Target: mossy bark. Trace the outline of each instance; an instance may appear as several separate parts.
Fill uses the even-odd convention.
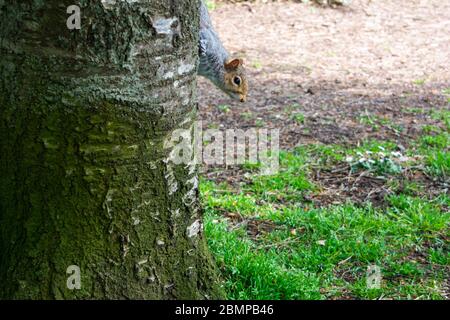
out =
[[[190,226],[199,224],[201,213],[198,202],[197,173],[195,165],[176,165],[170,161],[170,150],[164,142],[180,124],[188,128],[195,118],[198,11],[198,0],[104,1],[0,0],[0,299],[211,299],[223,297],[213,264],[201,232],[192,234]],[[67,7],[74,4],[81,8],[81,29],[70,30],[66,27]],[[77,265],[81,272],[81,288],[72,290],[67,287],[67,267]]]

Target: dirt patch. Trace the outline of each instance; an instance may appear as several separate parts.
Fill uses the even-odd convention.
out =
[[[399,174],[394,176],[380,176],[368,171],[364,171],[352,172],[348,164],[343,164],[330,169],[321,168],[313,170],[311,178],[319,187],[320,191],[306,198],[317,204],[323,206],[337,204],[341,204],[349,200],[354,203],[359,204],[370,202],[375,206],[382,207],[386,205],[386,196],[394,194],[409,194],[413,196],[420,196],[425,197],[431,200],[441,194],[447,193],[449,189],[449,185],[445,182],[427,175],[423,171],[411,170],[406,170]],[[408,185],[412,183],[419,188],[417,190],[409,190]],[[449,208],[441,208],[445,212]]]
[[[232,230],[244,227],[246,231],[248,236],[253,240],[258,240],[260,236],[271,232],[275,230],[284,230],[286,227],[279,225],[275,224],[272,220],[262,219],[250,217],[243,217],[240,213],[236,212],[229,212],[223,211],[222,215],[228,222],[229,229]]]

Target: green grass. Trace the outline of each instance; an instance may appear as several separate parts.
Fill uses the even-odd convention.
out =
[[[442,177],[446,179],[450,177],[450,128],[436,132],[432,135],[426,135],[421,137],[418,144],[418,152],[424,156],[425,161],[426,170],[430,175],[438,177]]]
[[[447,98],[447,102],[450,103],[450,88],[447,88],[442,91],[442,92]]]
[[[446,114],[438,111],[435,115],[440,124],[412,143],[409,149],[403,152],[408,156],[415,155],[418,159],[401,163],[401,170],[392,172],[389,168],[369,168],[364,166],[354,168],[375,175],[383,174],[389,177],[386,184],[394,192],[386,198],[383,207],[375,207],[372,203],[356,204],[349,202],[319,208],[306,199],[322,190],[310,180],[311,168],[331,168],[345,164],[349,157],[371,156],[380,152],[395,161],[396,144],[392,142],[371,140],[354,147],[321,144],[300,146],[291,152],[280,151],[280,172],[270,176],[262,176],[258,174],[260,168],[259,164],[246,164],[242,167],[247,171],[250,181],[240,186],[238,191],[225,184],[217,185],[210,181],[202,181],[200,188],[205,214],[205,231],[209,246],[220,268],[229,299],[321,299],[342,298],[365,299],[444,299],[443,284],[447,281],[450,265],[450,195],[442,194],[431,199],[423,196],[424,187],[420,183],[408,180],[399,173],[405,170],[420,170],[439,179],[448,181],[450,164],[449,150],[450,134],[446,125]],[[381,286],[377,288],[367,288],[366,271],[371,264],[381,269]],[[264,224],[272,226],[268,230],[262,229],[257,236],[248,225],[251,221],[253,225]]]
[[[255,126],[257,127],[261,127],[259,128],[266,126],[266,121],[265,121],[262,119],[256,119],[255,122]]]
[[[217,108],[222,112],[227,113],[231,111],[230,106],[226,105],[218,105]]]
[[[432,175],[437,176],[441,176],[446,178],[450,177],[450,152],[438,151],[435,153],[431,153],[427,155],[426,159],[427,171]]]
[[[432,117],[433,119],[442,121],[447,132],[450,131],[450,111],[448,110],[434,110],[432,113]]]
[[[426,79],[416,79],[418,80],[414,80],[413,83],[414,84],[420,86],[424,85],[426,81]]]
[[[296,113],[291,115],[291,119],[292,119],[299,124],[304,124],[305,120],[305,116],[303,114],[299,113]]]
[[[439,284],[430,288],[430,281],[444,281],[444,271],[434,265],[448,265],[448,245],[443,241],[449,226],[449,212],[445,213],[438,204],[426,202],[418,198],[399,196],[390,198],[390,206],[384,210],[376,209],[369,204],[363,207],[348,204],[324,208],[304,208],[288,206],[276,210],[268,206],[258,206],[247,196],[227,194],[222,196],[221,207],[231,211],[244,213],[246,217],[252,217],[263,221],[270,220],[280,227],[275,231],[265,234],[256,241],[249,238],[243,226],[231,231],[229,222],[216,212],[218,202],[212,202],[210,197],[215,197],[214,186],[210,184],[202,191],[208,193],[206,209],[205,230],[210,247],[223,274],[229,299],[320,299],[341,297],[343,293],[352,297],[369,299],[382,297],[399,298],[416,297],[440,299]],[[372,264],[378,265],[382,271],[382,284],[380,289],[365,289],[365,274],[367,266]],[[429,261],[425,264],[409,258],[411,254],[427,256]]]
[[[254,118],[254,114],[251,112],[242,112],[241,115],[244,120],[249,120],[253,118]]]
[[[211,0],[205,0],[206,5],[209,11],[210,9],[210,11],[216,9],[217,7],[217,5],[215,1]]]
[[[263,200],[273,200],[271,201],[284,200],[299,201],[303,199],[303,195],[314,189],[314,185],[307,178],[305,170],[306,165],[306,154],[301,151],[292,153],[280,152],[280,162],[281,170],[276,174],[270,176],[262,175],[256,175],[253,180],[253,184],[245,189],[256,195]]]
[[[258,60],[254,60],[252,64],[253,68],[257,69],[261,69],[262,68],[262,64],[261,61]]]
[[[419,114],[419,115],[422,114],[426,113],[426,110],[422,108],[418,107],[412,107],[408,108],[405,108],[401,110],[406,113]]]
[[[292,115],[294,111],[299,109],[300,107],[301,106],[297,103],[296,103],[289,105],[284,108],[284,112],[290,116],[292,116]]]
[[[370,126],[373,130],[378,131],[381,127],[385,127],[397,133],[401,133],[404,129],[401,125],[397,124],[391,119],[384,117],[380,117],[376,115],[374,115],[370,114],[366,109],[365,114],[364,114],[359,117],[359,122],[362,124]]]

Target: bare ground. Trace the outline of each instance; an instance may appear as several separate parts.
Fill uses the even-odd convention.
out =
[[[291,149],[297,145],[314,143],[356,145],[365,139],[392,140],[402,147],[406,147],[421,134],[423,125],[438,123],[427,113],[411,112],[412,108],[427,111],[431,109],[450,109],[448,99],[442,91],[450,86],[450,2],[437,0],[376,0],[354,0],[350,7],[337,9],[326,8],[290,2],[227,4],[221,5],[211,13],[213,22],[225,45],[234,54],[244,58],[251,87],[248,102],[244,104],[232,101],[203,79],[199,80],[200,117],[206,125],[222,128],[246,128],[258,126],[280,129],[280,148]],[[326,204],[346,199],[376,201],[387,192],[385,183],[363,176],[349,177],[347,173],[337,172],[316,172],[313,178],[324,190],[316,201]],[[208,177],[240,181],[242,172],[236,168],[218,172],[209,169]],[[429,185],[431,194],[448,192],[448,185],[438,184],[427,177],[409,173]],[[365,116],[382,118],[392,124],[375,129],[360,120]],[[305,117],[303,123],[291,118],[292,108]],[[230,111],[224,112],[221,105],[230,105]]]

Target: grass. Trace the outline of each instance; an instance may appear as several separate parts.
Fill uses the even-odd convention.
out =
[[[238,191],[226,184],[217,185],[211,181],[202,181],[200,188],[205,214],[205,231],[209,246],[220,268],[229,299],[444,299],[449,290],[443,286],[448,279],[450,264],[450,196],[446,193],[427,199],[422,193],[425,189],[418,182],[405,180],[399,173],[403,170],[419,170],[439,180],[448,181],[450,165],[449,148],[450,134],[445,113],[439,113],[436,117],[441,123],[411,144],[405,155],[416,157],[412,160],[401,163],[400,171],[387,167],[371,167],[357,166],[355,170],[365,171],[374,175],[384,175],[390,177],[386,186],[395,191],[385,198],[384,205],[378,208],[369,202],[358,204],[347,202],[321,207],[308,200],[310,195],[320,192],[320,187],[311,181],[310,174],[312,168],[333,166],[345,164],[348,158],[371,155],[381,152],[395,163],[396,159],[392,154],[398,151],[394,142],[370,140],[353,147],[334,145],[308,145],[300,147],[291,152],[280,152],[280,172],[270,176],[258,176],[259,164],[246,164],[242,167],[247,171],[250,181],[240,186]],[[381,272],[380,286],[375,288],[367,287],[367,271],[370,266],[377,266]],[[352,163],[347,161],[350,168]]]
[[[446,97],[447,95],[447,102],[450,103],[450,88],[447,88],[443,90],[442,92]]]
[[[253,60],[252,66],[253,68],[258,69],[258,70],[262,68],[262,64],[261,61],[257,60],[255,60],[254,62]]]
[[[291,119],[292,119],[299,124],[304,124],[305,120],[305,116],[303,114],[299,113],[294,113],[296,114],[291,115]]]
[[[424,158],[423,164],[426,173],[432,176],[446,180],[450,177],[450,111],[446,110],[432,110],[428,112],[430,118],[439,122],[439,125],[424,125],[422,129],[424,135],[412,143],[413,147],[409,152],[409,156],[415,156],[419,155]],[[361,169],[376,172],[381,175],[398,173],[402,172],[402,167],[396,160],[392,158],[392,153],[396,149],[396,144],[391,142],[367,141],[361,147],[350,150],[348,155],[366,161],[356,162],[352,164],[355,170]],[[366,111],[359,119],[360,123],[367,125],[378,131],[383,127],[390,129],[396,133],[400,133],[404,130],[401,126],[394,123],[389,119],[370,114]],[[407,112],[417,112],[424,113],[424,110],[415,108],[407,110]],[[380,157],[380,153],[385,153],[385,151],[391,152],[385,156]],[[378,157],[374,157],[373,153],[377,153]],[[336,146],[331,147],[336,149]],[[444,93],[448,92],[444,90]],[[339,152],[343,150],[339,149]]]
[[[252,120],[250,119],[254,118],[254,114],[251,112],[242,112],[241,115],[244,120]]]
[[[437,130],[431,135],[422,136],[417,146],[418,152],[424,155],[426,170],[430,175],[437,177],[441,177],[444,179],[450,178],[450,126],[448,126],[449,119],[445,118],[446,124],[446,129],[441,130]]]
[[[205,0],[206,5],[208,9],[208,10],[212,11],[210,10],[215,10],[217,7],[217,5],[215,1],[211,0]]]
[[[364,114],[359,117],[359,122],[362,124],[370,126],[373,130],[377,131],[382,127],[388,128],[389,129],[397,133],[401,132],[405,129],[400,125],[396,124],[393,120],[386,117],[380,117],[376,115],[374,115],[370,114],[366,109],[365,114]]]
[[[209,245],[226,280],[225,285],[230,299],[318,299],[348,297],[372,299],[381,297],[400,298],[410,298],[441,299],[439,286],[445,279],[445,272],[440,266],[449,266],[448,244],[443,244],[448,228],[449,214],[442,211],[438,204],[428,203],[418,198],[403,196],[392,197],[388,208],[384,210],[374,209],[370,204],[360,207],[350,204],[335,206],[328,208],[305,208],[290,206],[275,210],[269,206],[258,206],[252,197],[226,195],[222,201],[209,203],[206,207],[205,231],[209,240]],[[266,234],[254,241],[247,235],[244,226],[230,231],[229,222],[216,212],[218,207],[242,213],[247,217],[253,217],[261,221],[270,220],[280,229]],[[373,264],[382,269],[382,286],[378,289],[364,289],[366,267]],[[426,262],[417,261],[416,257],[428,256]],[[211,188],[204,191],[214,193]],[[439,282],[430,287],[432,281]]]
[[[414,84],[418,86],[421,86],[425,84],[426,80],[427,79],[416,79],[418,80],[414,80],[413,83]]]
[[[218,105],[217,107],[221,112],[226,113],[230,112],[231,110],[230,106],[226,105]]]

